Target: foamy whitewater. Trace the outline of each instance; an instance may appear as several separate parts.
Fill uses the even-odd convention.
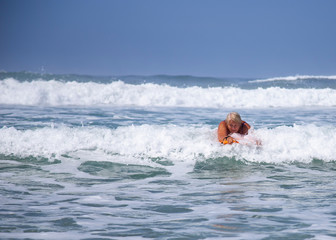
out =
[[[113,77],[0,72],[0,239],[232,239],[336,239],[335,187],[336,183],[336,76],[287,76],[264,79],[214,78],[186,76],[117,76]],[[216,133],[218,124],[232,111],[237,111],[252,127],[248,136],[239,139],[241,144],[225,145],[218,143]],[[256,138],[262,145],[255,145]]]

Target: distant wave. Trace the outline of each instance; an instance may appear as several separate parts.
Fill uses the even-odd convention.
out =
[[[66,156],[74,157],[78,156],[82,159],[99,160],[142,165],[152,165],[154,159],[169,159],[174,162],[196,163],[194,161],[228,157],[234,157],[238,160],[244,160],[252,162],[268,162],[279,163],[289,161],[309,162],[316,158],[325,161],[335,161],[336,151],[336,129],[331,126],[318,126],[311,124],[307,125],[281,126],[272,129],[264,128],[255,130],[251,134],[260,139],[262,143],[262,147],[239,145],[222,146],[216,139],[216,130],[208,125],[199,126],[147,125],[125,126],[114,129],[93,127],[49,127],[27,130],[19,130],[12,127],[0,129],[0,156],[32,157],[44,157],[50,159],[62,159],[67,162]],[[132,135],[132,142],[128,139]]]
[[[322,76],[306,75],[297,75],[293,76],[281,77],[276,77],[264,79],[252,80],[248,81],[251,83],[260,83],[265,82],[282,81],[294,81],[298,80],[315,79],[321,79],[336,80],[336,75],[326,76],[320,75]]]
[[[91,106],[101,105],[116,106],[147,106],[170,107],[192,107],[223,108],[227,107],[246,108],[294,107],[311,106],[336,106],[336,90],[328,88],[320,89],[288,89],[277,87],[250,89],[250,90],[233,87],[215,87],[203,88],[198,86],[182,88],[165,85],[161,85],[150,83],[135,85],[117,81],[105,84],[100,83],[88,82],[84,83],[80,82],[42,81],[20,82],[14,79],[5,79],[0,82],[0,104],[7,104],[47,106],[63,106],[68,105]]]

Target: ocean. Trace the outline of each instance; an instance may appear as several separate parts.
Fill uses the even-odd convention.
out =
[[[0,72],[0,239],[83,239],[87,240],[110,239],[276,239],[336,239],[336,76],[295,76],[264,78],[222,78],[160,75],[152,76],[94,76],[17,72]],[[250,135],[260,140],[262,145],[245,144],[222,145],[216,139],[217,125],[232,111],[239,112],[242,118],[252,126]]]

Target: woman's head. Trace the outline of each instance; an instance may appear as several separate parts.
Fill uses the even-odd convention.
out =
[[[232,112],[227,115],[226,121],[228,128],[231,133],[236,133],[238,132],[241,125],[242,120],[241,119],[240,115],[236,112]]]

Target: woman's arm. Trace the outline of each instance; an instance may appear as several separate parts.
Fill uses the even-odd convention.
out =
[[[227,137],[229,133],[225,121],[224,121],[220,122],[220,123],[218,127],[218,131],[217,133],[218,137],[218,141],[222,142],[225,136],[226,137]]]

